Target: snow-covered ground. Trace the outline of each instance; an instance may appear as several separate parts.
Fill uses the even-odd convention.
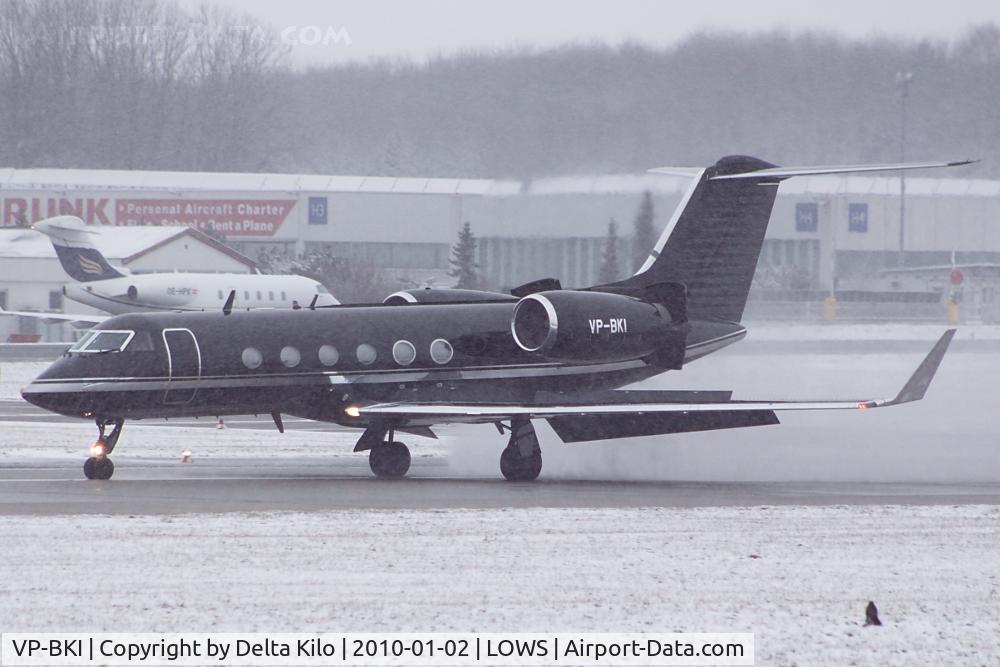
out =
[[[337,512],[115,517],[0,517],[0,581],[0,629],[7,631],[372,631],[699,631],[756,633],[757,665],[994,665],[1000,663],[1000,571],[995,550],[1000,536],[1000,509],[993,507],[896,507],[784,507],[614,510],[562,509]],[[884,627],[862,628],[865,604],[871,599],[878,604]]]

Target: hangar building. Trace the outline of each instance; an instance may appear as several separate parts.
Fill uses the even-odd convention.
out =
[[[663,227],[690,181],[684,177],[654,174],[548,178],[533,181],[278,174],[199,173],[40,169],[0,169],[0,224],[11,225],[58,214],[74,214],[101,228],[159,225],[189,226],[224,238],[227,244],[252,258],[264,249],[296,254],[323,247],[340,256],[368,257],[378,266],[392,269],[415,280],[447,285],[450,249],[463,222],[469,221],[478,239],[478,265],[486,283],[500,289],[545,276],[559,277],[568,287],[595,283],[609,220],[616,219],[621,236],[619,258],[629,257],[628,238],[643,192],[651,192],[658,227]],[[900,177],[814,176],[792,179],[781,184],[758,271],[758,285],[763,288],[861,289],[880,279],[879,269],[897,266],[900,232]],[[909,176],[906,180],[905,259],[908,266],[957,262],[1000,263],[1000,181]]]

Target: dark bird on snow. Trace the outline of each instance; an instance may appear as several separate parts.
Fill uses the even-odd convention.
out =
[[[882,624],[878,616],[878,609],[873,601],[869,601],[865,611],[866,620],[864,626],[881,626]]]

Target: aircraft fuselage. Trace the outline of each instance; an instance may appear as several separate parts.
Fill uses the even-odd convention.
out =
[[[131,337],[122,351],[72,351],[44,372],[23,392],[26,399],[44,408],[71,416],[101,419],[282,413],[358,426],[366,424],[345,414],[344,408],[353,403],[409,399],[449,401],[476,399],[512,403],[530,401],[538,391],[577,391],[620,387],[664,371],[641,358],[616,353],[615,338],[595,336],[595,356],[586,363],[556,362],[517,347],[511,332],[512,302],[494,303],[342,307],[294,310],[134,314],[113,317],[93,331],[128,332]],[[685,358],[690,361],[738,340],[746,333],[740,325],[720,322],[691,322]]]

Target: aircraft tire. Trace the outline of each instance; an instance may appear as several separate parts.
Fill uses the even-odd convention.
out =
[[[395,441],[390,443],[386,443],[372,448],[369,453],[369,462],[371,470],[378,478],[396,479],[404,477],[408,471],[411,461],[411,455],[405,444]]]
[[[528,457],[522,457],[517,447],[508,447],[503,450],[500,460],[500,468],[503,475],[508,481],[533,481],[539,476],[542,466],[542,458],[539,451]]]
[[[84,473],[87,479],[96,480],[108,480],[113,476],[114,470],[114,465],[110,458],[104,457],[89,457],[84,464]]]

